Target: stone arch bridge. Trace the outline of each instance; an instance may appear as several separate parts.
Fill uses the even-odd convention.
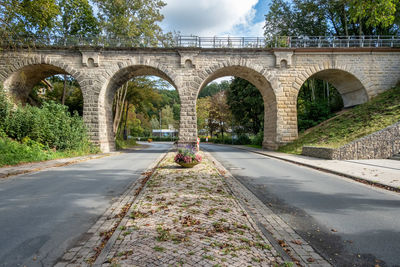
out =
[[[297,96],[301,86],[308,78],[313,77],[328,81],[335,86],[342,96],[346,107],[356,105],[367,101],[379,93],[396,85],[400,76],[400,49],[392,48],[283,48],[277,49],[257,48],[92,48],[67,48],[5,49],[0,52],[0,79],[5,89],[14,99],[21,100],[26,98],[33,86],[43,79],[56,74],[69,74],[77,80],[83,93],[84,103],[84,119],[89,128],[92,140],[99,145],[103,153],[115,149],[112,128],[112,101],[116,90],[127,81],[135,76],[154,75],[163,78],[172,84],[179,93],[181,104],[181,116],[179,134],[179,142],[184,143],[195,142],[197,135],[196,100],[200,90],[212,80],[225,76],[236,76],[246,79],[259,89],[264,99],[265,115],[263,148],[275,149],[280,145],[296,139],[298,135],[297,126]]]

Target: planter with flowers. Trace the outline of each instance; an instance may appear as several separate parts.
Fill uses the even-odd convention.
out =
[[[174,159],[175,162],[181,166],[187,168],[191,168],[200,163],[202,159],[201,155],[200,155],[192,150],[188,149],[179,149]]]

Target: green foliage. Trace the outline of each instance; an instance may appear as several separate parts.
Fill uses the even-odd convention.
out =
[[[316,125],[332,117],[335,113],[343,108],[343,101],[341,96],[335,88],[328,83],[321,80],[312,79],[308,79],[303,85],[300,90],[298,96],[297,108],[298,114],[298,130],[303,131]]]
[[[287,36],[295,36],[304,35],[313,36],[336,35],[340,36],[359,35],[381,35],[398,34],[399,30],[400,16],[400,4],[398,0],[338,0],[334,1],[330,0],[272,0],[269,11],[266,15],[265,24],[265,35],[268,37],[276,35]]]
[[[53,148],[59,150],[84,150],[89,151],[91,147],[84,123],[81,117],[76,112],[72,117],[68,111],[67,107],[53,102],[45,102],[41,108],[31,106],[27,105],[23,107],[19,106],[11,110],[9,107],[10,106],[4,92],[0,89],[0,113],[5,115],[0,122],[1,130],[10,137],[19,141],[26,140],[27,137],[34,141],[42,144],[48,148]]]
[[[234,118],[235,126],[237,126],[235,130],[240,132],[256,134],[263,128],[264,116],[264,102],[262,96],[259,91],[256,87],[246,80],[236,77],[232,82],[229,88],[227,95],[227,102]]]
[[[200,92],[198,96],[198,98],[202,98],[215,95],[216,94],[222,91],[227,91],[229,88],[230,84],[231,83],[227,81],[223,81],[220,83],[213,82],[204,87]]]
[[[315,146],[319,146],[336,148],[362,137],[394,124],[400,120],[400,86],[387,91],[372,99],[368,102],[358,106],[348,111],[344,111],[332,119],[306,131],[300,135],[298,139],[293,142],[279,148],[279,151],[283,152],[300,154],[302,147],[306,145]]]
[[[265,132],[261,131],[251,139],[251,145],[258,146],[262,146],[263,141],[264,137],[264,133]]]
[[[115,144],[116,142],[116,149],[118,150],[123,149],[127,149],[133,147],[137,145],[136,141],[137,140],[133,138],[129,138],[126,140],[122,140],[124,139],[117,138]]]
[[[54,31],[56,25],[57,17],[60,13],[60,10],[56,0],[37,0],[33,1],[17,0],[2,0],[0,3],[0,34],[4,37],[16,37],[16,35],[33,36],[44,36]]]
[[[400,2],[397,0],[351,0],[349,7],[349,13],[352,21],[356,23],[364,22],[366,26],[379,27],[385,28],[390,27],[393,23],[395,19],[396,10],[396,6]]]
[[[92,8],[88,1],[89,0],[59,0],[59,6],[61,10],[61,14],[60,32],[65,36],[81,36],[83,37],[96,35],[100,33],[99,23],[95,16],[94,16]]]
[[[163,16],[160,12],[160,9],[165,6],[164,2],[160,0],[132,1],[115,0],[96,0],[92,1],[97,5],[102,28],[107,35],[115,37],[119,37],[122,36],[131,38],[134,45],[145,45],[154,44],[160,41],[167,41],[170,37],[168,34],[164,35],[158,23],[163,20]]]
[[[243,134],[239,135],[239,136],[236,140],[235,139],[233,143],[236,145],[242,145],[251,144],[251,140],[246,134]]]
[[[83,97],[82,92],[77,81],[68,75],[56,75],[45,80],[51,84],[52,88],[47,88],[44,95],[39,95],[39,90],[44,87],[46,88],[44,84],[40,84],[35,86],[30,93],[27,101],[30,105],[35,106],[41,106],[45,102],[50,100],[58,103],[62,103],[62,100],[64,88],[64,77],[66,80],[65,84],[66,88],[66,92],[64,105],[68,107],[69,112],[72,114],[77,111],[80,116],[84,115],[83,114]]]

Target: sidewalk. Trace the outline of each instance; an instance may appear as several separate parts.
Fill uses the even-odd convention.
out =
[[[387,159],[355,160],[327,160],[299,155],[289,154],[242,146],[232,146],[245,150],[294,163],[347,177],[365,183],[377,185],[393,191],[400,192],[400,161]]]
[[[266,207],[249,191],[238,182],[208,153],[202,153],[204,157],[203,162],[191,169],[184,169],[173,162],[174,153],[170,152],[152,171],[146,171],[148,177],[135,183],[122,198],[130,201],[116,201],[120,204],[109,209],[89,232],[93,236],[84,243],[66,253],[57,266],[166,266],[291,266],[290,262],[303,266],[331,266],[319,255],[278,216]],[[116,221],[117,216],[122,219]]]
[[[66,166],[72,164],[89,160],[94,159],[100,158],[112,155],[112,153],[107,153],[103,154],[97,154],[70,158],[66,158],[44,161],[40,162],[24,163],[17,165],[10,166],[6,167],[0,167],[0,179],[5,178],[12,176],[28,173],[35,172],[50,168],[57,167]]]

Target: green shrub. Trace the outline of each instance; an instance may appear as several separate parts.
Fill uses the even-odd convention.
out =
[[[244,145],[251,144],[251,141],[249,137],[245,134],[240,134],[238,138],[234,140],[234,144],[237,145]]]
[[[252,138],[251,143],[252,145],[261,146],[262,146],[264,136],[264,132],[262,131],[259,132],[259,133]]]
[[[90,143],[84,123],[81,117],[76,112],[72,117],[68,111],[68,107],[52,102],[45,102],[41,108],[33,107],[28,105],[24,107],[20,106],[10,113],[9,118],[5,124],[5,131],[9,137],[22,141],[23,138],[28,137],[32,140],[41,143],[46,147],[53,148],[60,150],[82,150],[90,148]]]
[[[97,152],[98,150],[90,143],[86,128],[82,119],[76,112],[72,115],[68,112],[68,107],[56,103],[52,101],[43,103],[42,107],[39,108],[28,105],[24,106],[17,106],[13,107],[7,98],[5,93],[0,86],[0,128],[2,136],[7,136],[28,145],[32,142],[39,144],[44,149],[55,149],[63,151],[71,151],[72,155],[76,151]]]

